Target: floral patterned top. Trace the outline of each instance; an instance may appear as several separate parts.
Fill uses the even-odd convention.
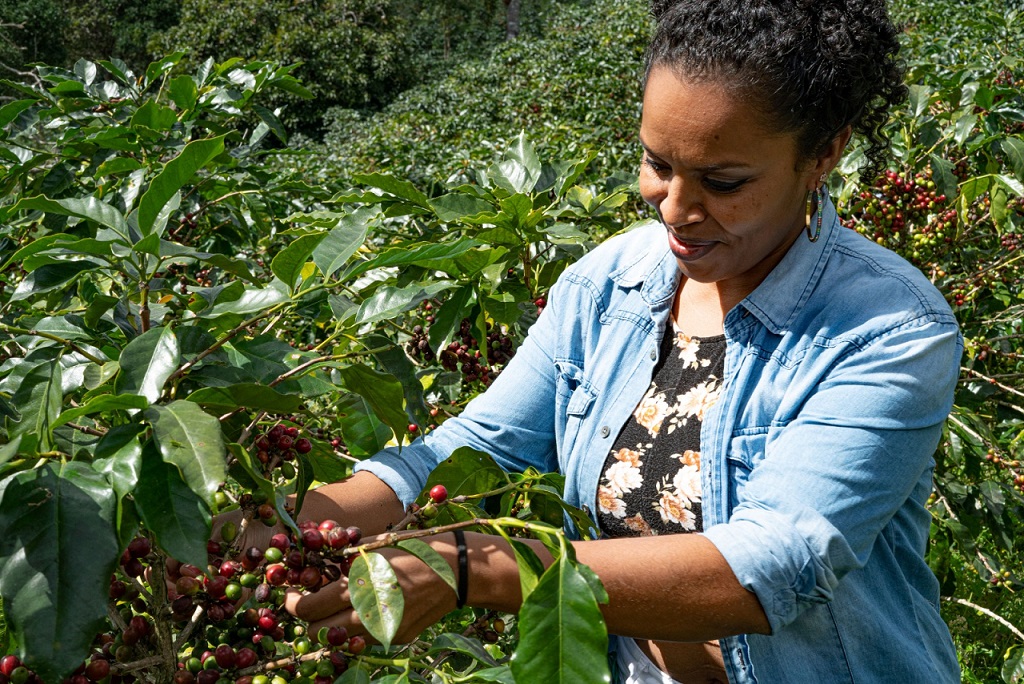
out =
[[[703,415],[719,398],[727,342],[724,335],[706,338],[689,337],[673,324],[663,339],[660,357],[650,387],[615,441],[605,462],[598,490],[598,522],[605,535],[611,537],[642,536],[702,531],[700,456],[700,434]]]

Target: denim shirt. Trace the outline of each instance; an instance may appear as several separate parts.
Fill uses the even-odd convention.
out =
[[[952,402],[963,345],[954,316],[940,294],[919,271],[893,253],[840,225],[830,200],[824,204],[822,236],[813,243],[801,236],[760,286],[727,314],[725,376],[719,401],[705,415],[701,434],[704,534],[722,554],[742,585],[757,595],[770,623],[772,635],[736,635],[719,640],[730,681],[736,683],[958,683],[959,668],[948,629],[940,617],[938,583],[924,560],[931,518],[924,504],[930,494],[934,452]],[[506,369],[463,413],[400,451],[388,449],[356,467],[376,473],[406,504],[416,497],[432,467],[465,444],[489,453],[509,472],[533,467],[566,475],[565,500],[590,512],[595,505],[601,466],[617,434],[648,388],[680,275],[661,224],[650,223],[607,241],[565,271],[549,294],[547,307]]]

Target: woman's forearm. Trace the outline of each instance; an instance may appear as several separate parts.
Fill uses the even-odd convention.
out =
[[[307,492],[298,516],[298,522],[309,520],[320,522],[327,519],[334,520],[342,525],[359,527],[366,535],[381,533],[387,530],[388,525],[399,522],[404,516],[403,506],[391,488],[370,472],[358,472],[347,479],[322,486]]]
[[[577,559],[595,571],[609,594],[609,603],[601,607],[610,633],[665,641],[703,641],[741,633],[769,633],[769,623],[756,596],[741,586],[725,560],[710,541],[700,535],[681,534],[646,538],[612,539],[574,543]],[[518,568],[512,550],[503,539],[491,535],[475,534],[466,536],[469,558],[469,605],[516,613],[522,602]],[[540,542],[526,541],[548,565],[552,559]],[[447,549],[446,557],[454,557],[454,551]]]

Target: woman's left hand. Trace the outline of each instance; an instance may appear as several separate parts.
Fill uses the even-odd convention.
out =
[[[407,643],[412,641],[428,627],[456,608],[456,598],[450,586],[432,569],[416,557],[399,549],[390,547],[375,550],[389,561],[403,593],[405,606],[401,623],[393,643]],[[345,628],[350,635],[369,635],[352,606],[347,577],[343,577],[336,581],[328,584],[315,593],[309,593],[299,590],[291,590],[286,594],[285,607],[290,613],[309,623],[308,633],[316,635],[322,627],[336,626]],[[429,544],[451,563],[455,555],[454,544],[447,541],[451,534],[429,540]],[[364,538],[363,543],[373,542],[375,537]]]

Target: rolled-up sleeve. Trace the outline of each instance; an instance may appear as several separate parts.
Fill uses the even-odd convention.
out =
[[[555,414],[555,368],[552,355],[559,336],[554,326],[568,314],[562,310],[564,285],[559,281],[550,291],[548,304],[513,357],[487,390],[474,398],[460,415],[449,419],[436,429],[402,449],[389,448],[356,465],[355,471],[365,470],[373,473],[392,488],[404,505],[416,499],[433,468],[461,447],[470,447],[489,454],[507,472],[521,472],[531,466],[545,472],[557,470]]]
[[[741,584],[757,595],[774,631],[788,624],[809,606],[829,602],[845,574],[866,564],[881,534],[901,509],[907,505],[923,555],[929,520],[919,492],[930,483],[934,452],[951,405],[963,346],[955,323],[947,319],[910,322],[871,339],[851,343],[811,387],[801,390],[807,393],[793,419],[766,429],[763,451],[750,466],[741,487],[730,477],[736,495],[728,521],[708,528],[704,534],[724,556]]]

